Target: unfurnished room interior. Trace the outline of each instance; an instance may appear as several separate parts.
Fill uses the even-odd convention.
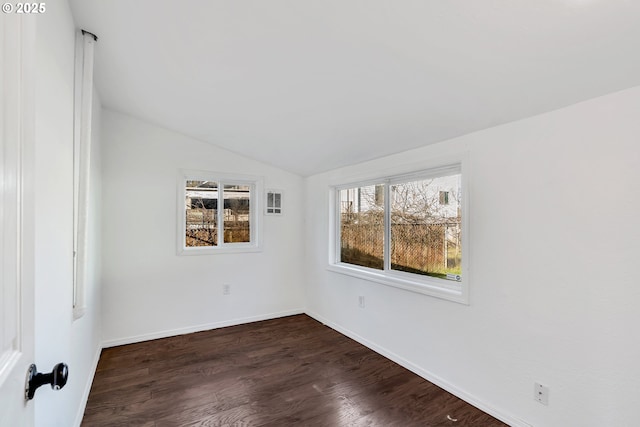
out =
[[[312,426],[631,427],[640,425],[640,278],[634,266],[640,254],[640,2],[630,0],[340,0],[49,0],[30,4],[8,0],[0,13],[0,178],[0,427],[161,426]]]

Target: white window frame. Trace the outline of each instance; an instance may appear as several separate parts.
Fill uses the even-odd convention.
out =
[[[414,169],[408,172],[397,169],[383,176],[369,177],[360,180],[332,185],[330,189],[330,241],[328,270],[373,282],[439,298],[463,304],[469,304],[469,204],[468,163],[466,155],[458,155],[430,164],[424,169]],[[390,188],[393,184],[436,177],[460,172],[462,192],[461,209],[462,277],[460,281],[449,280],[400,271],[392,270],[390,264],[390,225],[391,206]],[[377,184],[385,184],[384,203],[385,226],[384,247],[384,266],[382,270],[341,262],[340,190]]]
[[[264,187],[262,177],[247,175],[229,174],[205,171],[181,170],[178,175],[177,182],[177,255],[198,255],[255,252],[262,252],[262,233],[263,227],[262,216]],[[187,247],[185,226],[186,218],[185,200],[186,194],[186,180],[213,181],[218,183],[220,193],[224,199],[224,185],[250,185],[250,211],[249,215],[250,227],[250,242],[225,243],[223,238],[219,239],[217,246]],[[218,209],[218,223],[223,230],[223,221],[224,209]]]

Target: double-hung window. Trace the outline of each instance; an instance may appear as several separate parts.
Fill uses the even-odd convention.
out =
[[[467,303],[466,246],[466,207],[461,163],[422,171],[381,178],[355,184],[336,186],[333,224],[335,240],[331,255],[330,270],[422,293],[460,302]]]
[[[233,176],[201,172],[185,172],[180,174],[178,185],[179,212],[178,217],[178,254],[195,254],[237,252],[248,252],[260,250],[260,222],[262,185],[260,178],[241,176]]]

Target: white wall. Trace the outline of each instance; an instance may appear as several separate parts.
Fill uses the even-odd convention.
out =
[[[99,220],[100,204],[100,143],[99,138],[100,104],[97,94],[94,100],[93,152],[99,154],[92,161],[92,182],[90,200],[89,239],[91,243],[89,265],[90,272],[86,290],[87,311],[84,317],[74,321],[72,308],[73,194],[73,99],[75,26],[67,3],[63,1],[47,2],[47,12],[37,17],[36,120],[35,160],[36,164],[35,284],[36,311],[35,328],[35,362],[40,372],[49,372],[56,363],[65,361],[69,366],[69,380],[64,389],[54,392],[49,386],[39,389],[34,400],[35,410],[35,422],[38,427],[79,425],[100,348],[100,224]]]
[[[515,425],[554,426],[634,426],[640,416],[638,385],[640,378],[640,341],[638,336],[640,289],[634,265],[640,253],[640,226],[637,220],[640,209],[640,88],[634,88],[556,111],[458,138],[446,142],[310,177],[306,181],[306,296],[308,312]],[[326,271],[328,255],[328,188],[333,182],[350,182],[350,177],[409,165],[458,151],[468,151],[470,162],[470,306],[466,306]],[[551,388],[548,407],[532,400],[534,380]],[[358,295],[366,296],[366,309],[358,309]]]
[[[121,114],[105,110],[103,114],[103,278],[103,335],[107,346],[301,312],[303,307],[301,252],[302,248],[302,178],[298,176]],[[284,189],[285,215],[264,217],[263,251],[258,253],[222,254],[191,256],[177,256],[177,203],[185,203],[177,200],[177,178],[179,169],[188,169],[263,176],[265,188]],[[231,284],[231,295],[222,296],[222,284]]]

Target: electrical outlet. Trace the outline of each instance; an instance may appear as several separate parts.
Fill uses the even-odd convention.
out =
[[[358,298],[358,302],[359,308],[365,308],[365,297],[363,296],[359,296]]]
[[[534,386],[534,399],[540,403],[544,405],[548,405],[549,395],[549,388],[539,383],[535,383]]]
[[[231,285],[227,284],[223,284],[222,289],[223,296],[224,295],[230,295],[231,291]]]

